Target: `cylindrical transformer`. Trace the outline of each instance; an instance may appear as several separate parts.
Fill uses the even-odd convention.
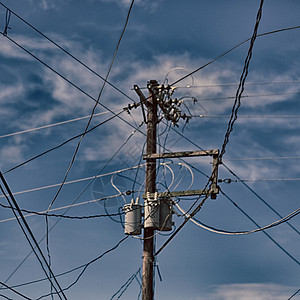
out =
[[[141,233],[141,211],[142,205],[138,204],[131,203],[129,204],[125,204],[123,208],[123,210],[125,213],[125,234],[132,235],[140,235]]]
[[[158,200],[149,200],[149,199],[145,201],[144,216],[144,228],[151,228],[158,229],[159,227],[159,214],[160,210],[159,208],[159,204]]]
[[[172,200],[169,198],[160,198],[160,215],[159,226],[159,230],[164,231],[171,231],[172,229],[172,219],[173,209]]]

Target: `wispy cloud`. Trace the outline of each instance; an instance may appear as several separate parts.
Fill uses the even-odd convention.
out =
[[[136,0],[135,2],[135,6],[136,5],[149,9],[153,11],[157,9],[159,5],[163,0],[154,0],[156,1],[150,0]],[[100,2],[107,3],[115,3],[122,6],[128,7],[132,1],[133,0],[99,0]]]
[[[36,106],[34,113],[22,111],[22,122],[16,122],[14,126],[20,130],[43,125],[73,116],[85,115],[90,112],[94,102],[64,80],[37,62],[33,62],[30,72],[39,78],[39,83],[34,82],[27,76],[16,75],[19,81],[17,90],[14,84],[7,85],[0,92],[0,101],[4,103],[11,101],[12,97],[16,99],[24,95],[32,95],[25,100],[28,105],[32,104]],[[134,99],[140,100],[131,88],[135,83],[144,88],[149,79],[156,79],[161,83],[172,83],[196,68],[206,63],[208,59],[192,57],[189,53],[181,54],[166,54],[153,57],[149,60],[137,60],[130,56],[126,61],[122,60],[113,68],[110,80]],[[194,109],[195,113],[203,114],[206,110],[210,114],[229,114],[234,100],[212,100],[216,98],[235,96],[236,86],[223,86],[222,84],[238,82],[240,70],[235,64],[225,61],[222,65],[218,64],[209,67],[179,82],[176,86],[173,96],[179,99],[195,97],[200,105]],[[52,67],[79,87],[95,98],[98,96],[103,81],[59,51],[52,45],[41,39],[17,36],[20,43],[36,53]],[[74,49],[73,53],[104,76],[109,64],[93,49],[84,47],[75,41],[56,36],[69,49]],[[0,44],[0,56],[11,59],[19,59],[19,64],[11,68],[17,75],[23,64],[28,63],[29,56],[21,52],[7,42]],[[128,105],[129,100],[122,96],[107,85],[100,102],[113,109]],[[250,98],[242,100],[242,107],[253,110],[258,107],[260,111],[267,105],[285,101],[294,95],[279,95],[259,101]],[[122,121],[115,119],[110,125],[110,130],[115,133],[110,136],[109,141],[112,145],[116,145],[128,135],[129,126],[124,126]],[[85,159],[94,161],[99,146],[92,143],[85,149]],[[246,177],[255,178],[269,172],[269,168],[264,169],[254,166],[251,171],[248,167]],[[294,72],[277,75],[269,75],[268,81],[285,81],[292,80]],[[247,87],[247,92],[262,94],[270,93],[270,85],[251,86],[251,91]],[[251,76],[251,81],[261,81],[266,75],[254,72]],[[131,112],[138,125],[142,121],[142,114],[137,110]],[[110,146],[106,148],[102,145],[103,159],[111,154]],[[296,87],[289,85],[279,90],[285,92],[291,92],[296,91]],[[46,93],[39,99],[32,96],[36,90],[42,90]],[[283,120],[276,120],[269,124],[264,123],[264,128],[274,126]],[[249,125],[245,119],[238,120],[245,128]],[[249,141],[253,151],[254,141]],[[257,143],[258,151],[264,151]],[[218,130],[223,134],[224,129],[222,124],[222,130]],[[248,152],[243,155],[251,156]],[[256,125],[263,120],[255,122]],[[129,118],[129,122],[133,121]]]
[[[253,283],[251,284],[235,284],[214,286],[212,289],[213,291],[209,294],[204,297],[197,298],[197,300],[211,300],[209,299],[218,300],[271,300],[282,300],[287,299],[298,289],[291,287],[278,285],[270,283]]]

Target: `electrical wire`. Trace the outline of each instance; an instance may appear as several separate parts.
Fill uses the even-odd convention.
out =
[[[80,140],[79,140],[74,153],[71,160],[70,164],[65,173],[64,178],[61,185],[58,190],[50,204],[48,208],[48,210],[50,209],[56,200],[62,188],[73,165],[75,161],[76,156],[79,150],[82,140],[87,132],[98,104],[102,95],[104,88],[109,76],[111,71],[117,54],[124,34],[126,30],[130,15],[134,2],[134,0],[132,0],[127,15],[126,21],[121,34],[118,41],[116,48],[114,52],[113,57],[111,62],[103,84],[100,91],[96,102],[92,110],[91,114],[84,131],[83,135],[81,135]]]
[[[300,117],[300,115],[239,115],[239,118],[257,119],[299,119]],[[228,119],[229,116],[225,115],[205,115],[207,116],[200,115],[198,116],[196,115],[192,117],[199,117],[204,118],[202,117],[209,118],[224,118]]]
[[[80,117],[64,121],[50,124],[34,128],[24,130],[0,136],[0,140],[2,138],[11,137],[13,136],[22,134],[32,132],[43,129],[45,129],[56,126],[63,125],[73,122],[79,121],[90,117],[90,115],[87,116],[81,117]],[[94,117],[109,113],[107,110],[106,112],[102,112],[95,114],[94,113]],[[120,109],[116,110],[113,111],[115,112],[120,111]]]
[[[118,194],[121,194],[122,199],[123,197],[124,203],[126,203],[126,198],[125,200],[124,194],[122,194],[118,187],[114,184],[114,179],[113,181],[114,176],[118,175],[118,173],[117,173],[111,176],[111,183],[114,189],[118,192],[120,193]]]
[[[0,5],[7,9],[9,11],[14,15],[20,20],[30,27],[35,31],[54,45],[65,53],[92,73],[104,81],[105,81],[105,78],[84,63],[73,55],[52,39],[50,38],[28,22],[14,11],[10,9],[5,5],[1,2],[0,1]],[[109,85],[124,96],[133,101],[135,101],[134,100],[121,90],[107,80],[106,79],[106,83]]]
[[[69,287],[62,289],[65,291],[69,289],[74,285],[75,285],[86,270],[89,266],[103,257],[107,254],[118,248],[129,236],[125,236],[127,237],[122,238],[116,245],[102,253],[102,254],[93,259],[87,263],[84,264],[76,267],[72,269],[55,275],[56,277],[60,277],[71,273],[78,270],[83,269],[77,277],[75,281],[68,286]],[[20,284],[14,285],[12,288],[22,287],[25,286],[41,282],[47,280],[47,278],[41,278],[43,279],[39,279],[32,281]],[[50,295],[51,294],[46,294],[48,295],[44,295],[37,299],[35,300],[41,299]],[[5,290],[8,288],[1,288],[0,286],[0,290]]]
[[[300,93],[299,91],[294,91],[296,92],[281,92],[265,94],[256,94],[244,95],[240,97],[242,99],[247,98],[262,97],[266,97],[282,95],[295,95]],[[226,100],[231,100],[236,98],[236,96],[228,96],[227,97],[223,97],[205,98],[201,98],[196,100],[200,102],[203,101],[209,101]]]
[[[7,192],[6,194],[1,184],[0,183],[0,188],[3,194],[5,194],[12,211],[16,218],[31,248],[39,262],[51,285],[54,288],[60,299],[67,299],[51,269],[45,257],[34,236],[16,201],[6,181],[1,172],[0,173],[0,178]],[[21,218],[21,220],[17,219],[17,215],[16,211]],[[49,272],[50,276],[49,277],[45,268],[47,268]],[[51,278],[53,277],[54,283],[52,282]],[[35,249],[39,250],[37,253]],[[56,283],[57,287],[53,284]],[[9,197],[6,195],[9,193]]]
[[[11,38],[7,36],[8,39],[13,43],[24,51],[38,61],[43,65],[49,69],[69,84],[75,88],[89,98],[95,102],[97,102],[97,99],[90,95],[82,89],[68,79],[64,76],[37,57],[29,51],[15,41]],[[114,115],[116,115],[112,110],[103,104],[104,103],[99,102],[98,105],[102,106],[102,107],[110,112]],[[135,128],[133,125],[123,118],[119,116],[117,117],[131,127],[135,129]],[[145,135],[142,131],[138,131],[141,133],[144,135]],[[139,105],[138,103],[137,106]],[[0,32],[1,34],[1,30]]]
[[[140,127],[144,124],[142,123],[141,123],[138,128],[137,128],[132,132],[131,133],[121,145],[107,161],[105,164],[89,182],[75,198],[72,202],[71,205],[73,205],[82,195],[94,181],[99,174],[103,171],[116,156],[123,148],[137,131],[139,131]],[[28,258],[31,255],[32,251],[30,251],[9,276],[6,280],[5,282],[7,282],[17,271],[24,263]],[[52,226],[49,230],[49,232],[55,228],[55,227],[61,219],[60,217]],[[40,244],[46,237],[46,235],[44,235],[39,241]],[[71,207],[68,207],[65,212],[64,214],[67,213],[70,208]]]
[[[17,291],[13,288],[9,286],[3,282],[0,281],[0,285],[4,286],[7,290],[8,289],[18,295],[25,299],[30,300],[32,299],[28,297],[21,293]],[[1,295],[2,297],[6,297],[7,296]],[[7,297],[6,299],[11,299]]]
[[[288,256],[295,262],[298,264],[296,265],[300,265],[300,262],[293,256],[282,246],[269,235],[266,231],[262,231],[275,245],[279,248]],[[238,209],[254,224],[259,228],[262,227],[252,218],[242,209],[227,195],[221,190],[221,192],[226,198],[228,200]]]
[[[60,214],[53,214],[46,210],[47,211],[40,212],[24,209],[19,209],[23,212],[30,214],[31,215],[26,215],[23,217],[34,216],[32,215],[41,216],[45,216],[52,217],[69,219],[78,220],[82,220],[98,218],[105,217],[119,216],[125,214],[123,213],[104,214],[100,214],[85,216],[72,216]],[[113,197],[107,197],[98,200],[97,198],[96,202],[98,202],[101,200],[106,200],[111,198]],[[8,206],[6,206],[2,204],[0,204],[1,207],[3,208],[7,208],[12,209]],[[5,220],[1,220],[1,222],[7,221]],[[119,196],[124,194],[120,194],[116,196]],[[68,206],[66,207],[70,207],[72,206]],[[59,208],[57,209],[61,209],[63,208]],[[15,219],[17,218],[12,218]]]
[[[300,291],[300,289],[298,289],[293,295],[288,298],[288,300],[292,299],[293,297],[297,295]]]
[[[210,195],[210,193],[208,193],[200,203],[193,211],[192,213],[188,215],[182,223],[174,232],[164,244],[155,252],[154,256],[157,256],[170,242],[191,218],[196,214],[197,214],[202,207],[203,205]],[[200,198],[201,194],[199,197]]]
[[[262,157],[246,158],[242,158],[228,159],[228,157],[225,161],[227,162],[228,161],[240,161],[257,160],[283,160],[296,159],[300,159],[300,156],[292,156],[290,157]]]
[[[223,145],[222,145],[219,157],[219,162],[221,162],[222,158],[225,153],[227,144],[228,144],[230,135],[233,130],[233,128],[234,124],[238,117],[238,111],[241,105],[241,98],[242,94],[244,91],[244,84],[247,78],[249,65],[252,57],[252,53],[257,34],[257,32],[260,22],[262,14],[262,11],[264,0],[260,0],[260,6],[256,17],[256,21],[253,34],[251,40],[248,52],[245,61],[242,73],[240,79],[238,88],[236,92],[235,100],[232,109],[230,119],[227,126],[227,130],[225,134]]]
[[[125,292],[131,284],[132,283],[134,279],[136,279],[141,270],[141,266],[135,273],[131,275],[127,281],[126,281],[110,299],[111,300],[113,300],[119,293],[119,296],[115,299],[120,299],[121,297]]]
[[[82,136],[85,133],[81,133],[65,141],[60,144],[45,151],[23,162],[4,172],[2,173],[5,174],[6,174],[28,163],[38,158],[43,156],[48,153],[61,147],[73,140]],[[86,131],[85,135],[86,134],[94,130],[100,126],[111,120],[116,117],[118,117],[122,112],[123,114],[124,110],[116,114],[113,115],[113,116],[106,120],[98,124]]]
[[[205,85],[201,85],[185,86],[179,87],[181,86],[175,87],[174,87],[175,89],[194,88],[210,88],[221,87],[225,87],[238,86],[238,83],[229,83],[225,84],[221,84]],[[294,80],[292,81],[280,81],[262,82],[251,82],[245,83],[245,86],[254,85],[266,85],[287,84],[300,83],[300,80]],[[259,37],[259,35],[256,36]]]
[[[293,257],[287,250],[271,237],[267,232],[263,231],[262,231],[269,239],[287,255],[298,264],[299,264],[298,260]],[[232,202],[235,206],[237,208],[259,228],[260,226],[244,211],[227,196],[225,197],[228,197],[228,200]],[[179,132],[175,130],[178,134],[195,146],[199,149],[204,150],[200,146],[196,144],[191,140]],[[198,172],[199,172],[204,175],[208,178],[209,176],[205,174],[197,168],[191,165],[189,165],[191,168]],[[156,253],[155,255],[158,255],[160,251],[164,250],[163,249],[167,244],[165,243]],[[265,201],[252,189],[251,190],[261,201]],[[277,214],[278,214],[268,203],[267,205],[268,207]],[[288,157],[284,157],[283,159],[289,159]],[[291,226],[287,221],[286,223],[291,227]],[[294,227],[294,230],[298,233],[296,229]],[[265,158],[268,159],[274,159],[272,158]],[[224,162],[223,160],[223,165],[225,165]],[[248,185],[246,187],[250,188]],[[170,237],[173,238],[173,235]],[[279,217],[281,217],[280,214]]]
[[[272,223],[268,225],[257,229],[245,231],[231,231],[219,229],[213,227],[205,224],[196,219],[195,217],[191,218],[191,221],[196,225],[208,231],[219,234],[228,235],[245,235],[258,232],[269,229],[282,224],[286,222],[299,214],[300,214],[300,208],[299,208],[283,218]],[[189,215],[180,207],[178,203],[174,202],[173,202],[178,209],[179,209],[183,215],[188,217]]]
[[[239,181],[250,191],[263,203],[277,215],[278,217],[282,218],[284,217],[280,214],[271,206],[257,193],[248,185],[243,181]],[[235,174],[223,161],[223,163],[222,165],[235,177],[239,180],[241,180],[237,174]],[[299,235],[300,235],[300,232],[292,225],[288,222],[287,221],[287,225],[292,229]]]
[[[38,212],[25,209],[21,209],[22,212],[25,212],[29,214],[25,215],[24,214],[24,218],[38,215],[46,215],[46,214],[51,217],[57,217],[71,219],[83,219],[98,218],[107,216],[109,215],[100,215],[84,216],[78,217],[80,216],[70,216],[59,214],[61,215],[47,213],[47,210]],[[105,201],[109,199],[114,198],[121,196],[121,194],[117,194],[115,195],[107,196],[105,197],[87,201],[73,204],[61,207],[56,208],[52,208],[49,212],[60,210],[68,208],[75,207],[87,204],[103,201]],[[1,223],[8,221],[14,220],[17,218],[7,218],[9,219],[4,219],[0,220],[0,224]],[[10,208],[10,207],[0,203],[1,208]],[[115,213],[117,214],[110,214],[110,216],[117,216],[121,214],[119,213]]]
[[[124,242],[128,237],[127,235],[126,237],[122,238],[116,245],[103,253],[92,260],[86,264],[79,267],[77,267],[69,271],[68,271],[56,276],[64,275],[68,273],[72,272],[81,268],[83,268],[82,270],[75,280],[67,287],[62,290],[64,291],[68,290],[77,283],[84,273],[89,266],[100,259],[107,254],[118,248],[120,244]],[[37,300],[39,300],[46,297],[52,295],[50,294],[46,294],[48,295],[44,295],[36,299]]]
[[[213,63],[226,55],[242,45],[251,40],[251,38],[249,38],[247,39],[225,52],[214,59],[203,65],[191,72],[187,74],[187,75],[172,83],[171,86],[173,86],[179,82],[183,80],[197,72],[209,65]],[[267,32],[261,34],[257,34],[257,36],[255,37],[260,37],[269,35],[281,32],[297,29],[300,29],[300,25],[296,25],[298,26],[295,26],[284,28],[279,29]]]
[[[93,176],[77,179],[70,181],[65,182],[66,185],[71,184],[77,183],[90,180],[92,179],[101,178],[107,176],[113,175],[122,172],[130,170],[138,169],[141,167],[147,165],[144,163],[136,166],[125,168],[114,171],[109,172],[104,174],[100,174],[95,176]],[[13,195],[17,195],[43,190],[56,187],[61,185],[61,183],[56,183],[58,184],[55,184],[39,187],[21,191],[17,192],[14,192]],[[2,198],[5,196],[1,195],[0,194],[0,198]]]
[[[267,182],[284,181],[300,181],[300,178],[273,178],[269,179],[242,179],[238,180],[226,179],[222,181],[228,183],[235,182]]]

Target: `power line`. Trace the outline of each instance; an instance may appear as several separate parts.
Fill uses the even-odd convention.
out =
[[[188,88],[186,89],[195,88],[208,88],[223,87],[238,86],[238,83],[224,83],[226,84],[222,84],[204,85],[193,85],[189,86],[175,87],[177,89],[181,89]],[[262,82],[251,82],[245,83],[245,86],[254,85],[270,85],[283,84],[287,84],[300,83],[300,80],[293,80],[289,81],[280,81]],[[257,37],[259,36],[258,34]]]
[[[110,172],[104,174],[96,175],[98,176],[93,176],[77,179],[70,181],[65,182],[66,185],[80,182],[103,177],[111,175],[120,173],[121,172],[130,170],[137,169],[143,166],[145,166],[145,162],[144,164],[140,164],[136,166],[125,168]],[[21,191],[13,193],[13,195],[18,195],[42,190],[56,187],[61,185],[61,183],[56,183],[58,184],[55,184],[39,187]],[[5,197],[0,195],[0,198]]]
[[[293,297],[297,295],[300,291],[300,289],[298,289],[293,295],[288,298],[288,300],[292,299]]]
[[[123,148],[128,142],[131,138],[140,128],[143,124],[144,123],[141,123],[138,128],[137,128],[132,132],[131,133],[121,145],[114,153],[110,158],[105,164],[89,182],[75,198],[72,202],[71,205],[73,205],[82,195],[88,188],[93,182],[96,178],[108,165],[116,156]],[[23,264],[28,258],[31,255],[32,251],[30,251],[27,255],[19,264],[9,276],[6,280],[6,282],[12,277]],[[58,223],[61,219],[60,217],[52,226],[49,231],[50,232]],[[46,238],[46,234],[40,239],[39,243],[40,243]],[[66,209],[66,210],[64,214],[67,213],[71,206]]]
[[[175,236],[184,226],[187,222],[197,214],[202,207],[203,205],[210,195],[210,193],[208,193],[205,197],[200,203],[193,211],[192,213],[185,217],[185,219],[182,223],[174,232],[163,245],[159,248],[154,255],[157,256],[169,243]],[[208,181],[207,185],[208,185],[209,181]],[[198,199],[199,199],[201,195],[200,195]]]
[[[265,97],[281,95],[290,95],[299,94],[300,92],[298,91],[295,92],[281,92],[265,94],[256,94],[244,95],[240,97],[241,99],[244,98],[264,97]],[[237,97],[235,96],[229,96],[227,97],[221,97],[207,98],[197,99],[197,101],[210,101],[225,100],[229,100],[234,99]]]
[[[103,214],[92,215],[86,216],[72,216],[61,214],[56,214],[48,213],[52,210],[48,210],[41,212],[34,211],[25,209],[19,209],[23,212],[30,214],[31,215],[30,216],[35,215],[42,216],[53,217],[69,219],[78,220],[82,220],[98,218],[104,217],[119,216],[124,214],[124,211],[123,213]],[[95,200],[94,202],[96,201],[98,202],[102,200],[106,200],[111,198],[113,197],[106,197],[104,198]],[[0,205],[3,208],[7,208],[11,209],[11,207],[1,204]],[[24,217],[28,217],[29,215],[25,215]],[[122,193],[118,195],[117,196],[123,195]],[[63,208],[59,208],[55,210],[62,209]],[[72,206],[67,206],[70,207],[74,207],[74,205]],[[6,220],[1,220],[1,222],[5,221]],[[14,220],[15,218],[11,219],[9,220]]]
[[[0,139],[3,138],[9,137],[26,133],[37,131],[43,129],[45,129],[56,126],[63,125],[73,122],[79,121],[90,117],[90,115],[86,116],[85,116],[59,122],[46,125],[34,128],[24,130],[12,133],[7,134],[0,136]],[[94,114],[94,117],[109,113],[107,110],[106,112],[102,112],[100,113]],[[113,111],[115,112],[120,111],[120,109],[116,110]]]
[[[38,158],[45,155],[46,154],[61,147],[66,144],[75,139],[82,136],[84,133],[81,133],[65,141],[60,144],[45,151],[23,162],[11,168],[3,173],[4,174],[8,173]],[[98,124],[86,131],[85,134],[90,132],[109,121],[116,117],[119,117],[120,114],[124,112],[124,110],[116,114],[113,115],[113,116],[106,120]]]
[[[28,297],[21,293],[17,291],[13,288],[9,286],[3,282],[0,281],[0,285],[3,285],[5,288],[10,290],[16,294],[24,298],[25,299],[30,300],[32,299]],[[0,296],[4,297],[6,296],[2,295]],[[6,299],[11,299],[7,297]],[[48,278],[44,279],[47,280],[47,279]]]
[[[83,269],[74,282],[67,287],[68,288],[63,289],[64,291],[70,288],[77,283],[80,278],[86,270],[88,266],[89,266],[103,257],[107,254],[118,248],[129,236],[125,236],[127,237],[122,238],[116,245],[102,253],[102,254],[93,259],[87,263],[84,264],[76,267],[72,269],[55,275],[56,277],[60,277],[66,275],[83,268]],[[40,279],[24,283],[15,285],[12,287],[15,288],[25,286],[41,282],[47,280],[47,278],[44,278]],[[40,298],[36,299],[37,300],[50,295],[51,294],[46,294],[48,295],[41,296]],[[8,288],[1,288],[0,286],[0,290],[4,290]]]
[[[16,218],[26,238],[37,258],[50,283],[57,293],[60,299],[67,299],[51,269],[48,263],[33,234],[16,201],[6,181],[1,172],[0,173],[0,178],[9,196],[9,198],[0,184],[0,188],[2,193],[6,195],[6,198],[10,206],[12,211]],[[50,274],[51,278],[48,275],[45,269],[44,263]],[[21,220],[17,219],[17,215],[16,211],[21,218]],[[52,277],[57,287],[54,284],[51,279]],[[37,249],[38,253],[34,250]]]
[[[269,229],[282,224],[293,218],[299,214],[300,214],[300,208],[287,215],[287,216],[268,225],[257,229],[245,231],[231,231],[219,229],[213,227],[205,224],[196,219],[195,217],[191,218],[191,221],[196,225],[206,230],[216,233],[226,235],[245,235],[258,232]],[[174,203],[178,209],[182,212],[184,216],[188,217],[189,215],[180,207],[178,203],[174,202]]]
[[[83,66],[95,75],[104,81],[105,81],[105,78],[95,71],[88,66],[73,55],[68,51],[61,46],[52,39],[47,36],[39,30],[34,26],[32,25],[19,15],[17,13],[10,9],[5,5],[1,2],[0,1],[0,5],[1,5],[9,11],[19,19],[38,33],[61,50],[66,54]],[[106,83],[116,90],[124,96],[133,101],[133,99],[126,94],[117,87],[108,81],[106,79]]]
[[[300,156],[291,156],[289,157],[258,157],[250,158],[252,157],[248,158],[239,158],[225,159],[226,163],[228,161],[240,161],[257,160],[283,160],[296,159],[300,159]]]
[[[119,296],[115,299],[120,299],[121,297],[131,284],[136,277],[137,277],[141,270],[141,266],[136,272],[129,277],[129,278],[118,290],[110,299],[111,300],[113,300],[119,293]]]
[[[234,50],[244,44],[250,40],[252,39],[250,38],[249,38],[238,44],[232,48],[220,55],[214,59],[205,64],[191,72],[186,75],[178,80],[171,84],[172,86],[183,80],[197,72],[209,65],[213,63],[221,58]],[[300,27],[300,25],[297,26],[289,27],[275,30],[257,35],[257,37],[260,37],[264,36],[281,32],[290,30],[299,29]]]
[[[68,208],[75,207],[87,204],[103,201],[121,196],[123,194],[118,194],[114,195],[108,196],[105,197],[87,201],[82,202],[64,206],[48,210],[51,212]],[[71,216],[67,216],[63,214],[59,215],[53,215],[53,216],[62,218],[77,219],[85,219],[102,217],[109,216],[108,214],[104,215],[97,215],[80,217],[74,216],[76,217]],[[25,217],[24,218],[32,216],[40,215],[44,215],[48,211],[43,211],[39,212],[26,210],[25,209],[21,209],[22,212],[27,212],[28,214],[23,216]],[[0,224],[1,223],[8,221],[14,220],[17,218],[7,218],[9,219],[4,219],[0,220]],[[7,206],[0,203],[1,208],[11,208]],[[110,214],[110,216],[115,215],[120,215],[123,213],[118,213],[114,214]],[[52,216],[49,213],[48,216]]]
[[[228,123],[227,129],[222,147],[220,152],[219,161],[221,162],[226,150],[226,147],[229,141],[230,134],[233,130],[233,126],[238,117],[237,115],[239,108],[241,105],[241,97],[244,90],[244,84],[248,74],[248,70],[251,58],[252,58],[252,54],[254,43],[256,39],[258,27],[261,19],[264,0],[260,0],[260,6],[257,14],[256,21],[253,34],[251,40],[248,52],[245,61],[238,88],[236,92],[236,95],[229,122]]]
[[[231,183],[232,182],[267,182],[284,181],[300,181],[300,178],[271,178],[267,179],[240,179],[236,180],[228,179],[220,180],[219,182]]]
[[[122,40],[124,34],[126,30],[130,15],[134,2],[134,0],[132,0],[131,4],[129,8],[124,26],[122,32],[120,36],[115,50],[113,56],[112,60],[110,64],[109,69],[107,73],[100,91],[96,102],[93,108],[89,119],[86,126],[83,134],[80,138],[78,142],[70,163],[65,173],[62,183],[56,193],[47,210],[49,211],[52,206],[56,200],[60,192],[61,191],[69,173],[75,161],[76,156],[79,150],[79,148],[84,137],[87,132],[98,104],[102,95],[104,88],[109,76],[119,49],[120,44]],[[48,220],[47,215],[45,219],[46,221],[46,245],[48,256],[50,262],[50,254],[48,240],[49,227],[48,226]]]
[[[67,287],[63,289],[65,291],[69,289],[76,284],[89,266],[100,259],[107,254],[118,248],[120,244],[124,242],[129,236],[127,236],[122,239],[114,246],[108,250],[103,253],[92,260],[85,264],[68,271],[60,274],[56,276],[61,276],[72,272],[79,269],[83,268],[83,269],[74,281]],[[52,294],[46,294],[48,295],[44,295],[36,299],[37,300],[39,300],[48,296]]]
[[[262,119],[299,119],[300,117],[300,115],[239,115],[239,118],[257,119],[261,118]],[[194,116],[192,117],[210,118],[224,118],[228,119],[229,116],[227,115],[207,115],[203,116],[202,115],[198,116]]]
[[[86,92],[64,76],[37,57],[29,51],[15,41],[11,38],[7,36],[5,37],[7,38],[16,45],[31,56],[42,64],[53,72],[58,76],[64,80],[69,84],[75,88],[89,98],[95,102],[97,102],[97,99],[96,99],[92,96]],[[98,104],[110,112],[114,115],[116,115],[112,110],[103,104],[104,103],[99,102]],[[128,125],[133,128],[135,128],[134,126],[124,119],[118,116],[119,120],[120,119]]]
[[[80,146],[82,140],[87,132],[91,122],[97,106],[99,102],[104,89],[106,83],[110,74],[112,68],[117,54],[118,52],[121,41],[127,27],[127,26],[132,8],[134,3],[134,0],[132,0],[131,4],[128,11],[126,21],[119,39],[111,62],[103,84],[100,91],[96,102],[92,110],[92,112],[88,121],[85,129],[79,140],[74,153],[71,160],[69,167],[68,167],[62,182],[58,190],[50,204],[48,208],[48,210],[50,209],[53,204],[56,200],[62,188],[73,165]],[[47,221],[47,216],[46,219]]]
[[[250,191],[263,203],[277,215],[278,217],[282,218],[284,217],[280,214],[270,205],[248,185],[243,181],[242,182],[238,175],[233,172],[230,168],[223,163],[223,166],[235,177]],[[292,225],[288,222],[287,221],[287,225],[292,229],[299,235],[300,235],[300,232]]]
[[[287,255],[295,262],[299,265],[300,265],[300,262],[294,257],[282,246],[271,237],[267,232],[263,231],[262,231],[268,238],[272,240],[272,242],[276,244],[277,248],[278,247]],[[227,195],[221,190],[221,193],[237,208],[254,224],[259,228],[262,227],[253,219],[243,210]]]

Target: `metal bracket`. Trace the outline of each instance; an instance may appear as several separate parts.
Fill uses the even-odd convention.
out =
[[[141,102],[142,111],[145,125],[146,123],[147,125],[147,122],[144,106],[143,104],[147,105],[147,100],[146,98],[138,86],[139,85],[134,85],[134,89],[140,98],[140,104]]]
[[[157,195],[161,196],[168,195],[172,197],[177,197],[197,195],[206,194],[211,193],[211,199],[216,199],[216,195],[219,193],[218,178],[219,153],[218,149],[213,150],[191,151],[162,153],[146,154],[142,156],[144,160],[151,159],[155,159],[176,158],[183,157],[206,156],[212,156],[213,158],[212,176],[210,177],[211,185],[209,190],[197,190],[185,191],[171,192],[161,193]],[[143,198],[145,198],[144,196],[143,194]]]

